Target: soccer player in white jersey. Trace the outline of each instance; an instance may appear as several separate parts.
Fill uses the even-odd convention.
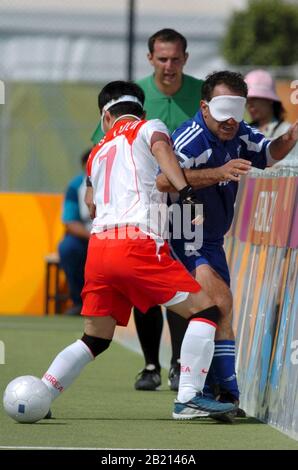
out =
[[[95,214],[88,251],[85,274],[85,285],[82,293],[83,305],[82,312],[85,322],[83,336],[58,354],[42,378],[54,399],[70,385],[85,366],[108,347],[112,339],[116,325],[126,326],[134,305],[145,313],[152,305],[163,304],[190,321],[183,343],[181,354],[181,374],[179,390],[173,413],[174,419],[189,419],[205,416],[215,417],[236,410],[235,405],[218,402],[202,395],[206,375],[212,359],[216,327],[219,316],[219,310],[182,265],[170,257],[168,245],[164,240],[161,228],[152,215],[157,212],[150,209],[163,203],[163,195],[156,188],[156,176],[160,168],[180,194],[180,201],[192,208],[198,203],[179,166],[171,146],[167,128],[160,120],[145,121],[143,108],[144,94],[138,85],[127,82],[117,81],[106,85],[99,95],[99,104],[105,136],[91,152],[87,165],[87,171],[93,190]]]

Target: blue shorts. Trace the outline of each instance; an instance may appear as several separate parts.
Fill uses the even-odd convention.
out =
[[[171,240],[171,249],[174,257],[182,262],[189,272],[193,272],[198,266],[205,264],[210,266],[221,276],[228,286],[230,286],[230,275],[224,250],[222,244],[217,242],[216,243],[204,242],[201,248],[195,251],[188,251],[184,249],[185,244],[180,240]]]

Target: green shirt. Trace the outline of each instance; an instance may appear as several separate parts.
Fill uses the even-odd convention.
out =
[[[203,81],[188,75],[183,74],[182,79],[182,85],[178,92],[171,96],[164,95],[157,87],[153,75],[144,78],[136,82],[143,90],[145,94],[145,99],[144,108],[146,112],[146,119],[151,119],[158,118],[164,122],[171,133],[182,123],[190,118],[198,111],[201,98],[201,90]],[[104,135],[99,124],[92,137],[92,143],[97,144]]]
[[[187,75],[182,75],[182,86],[174,95],[168,96],[162,93],[157,87],[154,78],[154,74],[138,81],[137,83],[143,90],[145,94],[145,99],[144,108],[146,112],[146,119],[151,119],[158,118],[164,122],[171,133],[185,121],[195,115],[199,108],[200,104],[203,81]]]

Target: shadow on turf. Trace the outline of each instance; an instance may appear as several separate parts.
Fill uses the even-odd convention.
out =
[[[39,421],[41,422],[31,423],[15,423],[18,424],[22,424],[23,426],[27,424],[29,424],[31,426],[32,424],[37,425],[41,425],[41,426],[45,425],[49,425],[53,424],[58,425],[66,425],[69,423],[60,422],[56,422],[58,421],[54,418],[52,418],[51,421],[56,421],[54,424],[53,422],[51,423],[48,419],[47,422],[43,422]]]
[[[67,418],[63,417],[65,418],[60,418],[64,421],[164,421],[169,421],[169,422],[181,424],[181,423],[189,425],[191,424],[196,425],[196,423],[200,423],[206,425],[232,425],[229,423],[224,423],[213,420],[209,418],[202,418],[190,420],[174,420],[170,418],[136,418],[132,417],[120,418],[104,418],[97,417],[89,418],[75,417]],[[247,418],[241,418],[235,419],[233,425],[252,424],[264,424],[251,416]],[[36,423],[39,424],[52,424],[49,422],[47,423]],[[66,425],[68,423],[54,423],[57,424],[62,424]]]

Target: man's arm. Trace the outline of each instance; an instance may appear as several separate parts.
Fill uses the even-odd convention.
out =
[[[273,160],[278,161],[283,159],[292,149],[296,145],[298,138],[298,121],[296,121],[289,129],[286,133],[279,137],[273,140],[269,145],[269,149],[270,155]],[[273,164],[276,162],[272,161],[268,162]]]
[[[200,203],[197,199],[192,187],[187,182],[183,172],[178,162],[171,146],[166,136],[162,137],[159,133],[155,133],[155,137],[153,133],[151,144],[151,152],[156,159],[162,171],[167,177],[175,189],[175,191],[179,191],[179,199],[182,204],[190,205],[191,211],[191,220],[193,224],[200,224],[203,222],[203,218],[201,214],[197,212],[197,207]]]
[[[84,224],[78,221],[74,221],[72,222],[66,222],[65,225],[67,232],[68,233],[74,236],[85,239],[89,239],[90,235],[90,232],[85,228]]]
[[[187,181],[186,180],[183,172],[179,165],[175,155],[171,146],[166,137],[166,136],[159,135],[157,140],[153,139],[151,147],[151,151],[153,155],[156,159],[159,165],[162,172],[173,187],[175,191],[179,191],[187,185]]]
[[[234,181],[239,182],[242,175],[246,175],[251,167],[251,162],[243,159],[232,159],[224,165],[216,168],[200,169],[188,169],[184,170],[185,177],[187,181],[194,189],[198,189],[214,185],[220,182]],[[157,187],[160,192],[175,192],[176,190],[164,173],[157,176]]]

